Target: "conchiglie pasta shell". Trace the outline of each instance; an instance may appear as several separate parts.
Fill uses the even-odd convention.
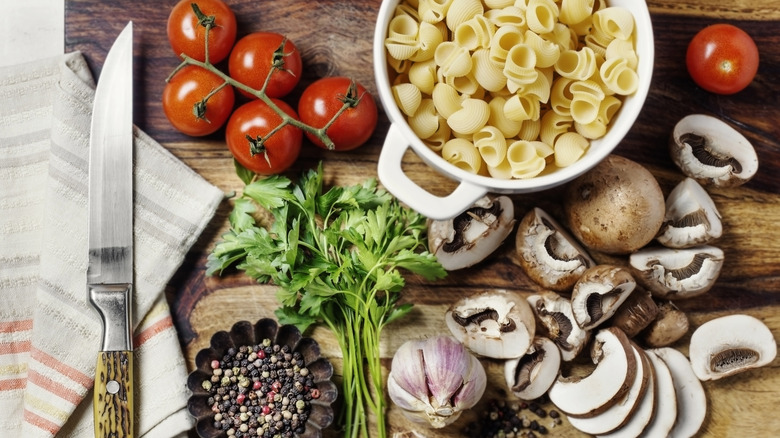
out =
[[[388,25],[388,38],[392,39],[409,40],[416,40],[419,30],[419,23],[409,15],[403,14],[393,17]]]
[[[387,56],[387,62],[388,66],[395,72],[399,74],[405,74],[410,68],[413,63],[407,59],[400,60],[391,56]]]
[[[506,139],[498,128],[491,126],[486,126],[473,134],[473,142],[480,154],[484,162],[489,166],[497,166],[505,159],[507,147]]]
[[[515,121],[509,119],[504,111],[504,106],[507,100],[503,97],[495,97],[489,102],[490,116],[488,120],[488,124],[497,128],[500,130],[505,138],[511,138],[516,136],[520,131],[523,125],[523,121]]]
[[[544,33],[551,32],[558,21],[559,11],[558,7],[553,0],[529,0],[526,9],[526,21],[528,28],[537,33]]]
[[[607,46],[604,54],[606,61],[615,58],[622,58],[626,59],[628,68],[636,70],[638,63],[638,57],[634,48],[632,41],[626,40],[614,39]]]
[[[521,140],[513,142],[508,146],[507,155],[507,160],[511,169],[512,178],[525,179],[535,177],[544,170],[546,163],[545,159],[539,156],[535,145],[528,141]]]
[[[572,96],[570,88],[572,83],[577,82],[572,79],[561,77],[554,80],[551,90],[550,105],[553,111],[561,115],[566,115],[570,116],[571,112],[570,109]]]
[[[416,39],[411,39],[387,38],[385,41],[385,46],[391,58],[398,60],[408,60],[418,52],[418,43]]]
[[[594,0],[561,0],[559,19],[560,22],[569,25],[573,25],[584,21],[592,15],[594,6]]]
[[[491,61],[488,49],[479,49],[473,53],[472,57],[474,77],[479,85],[488,91],[493,92],[503,89],[506,85],[506,77],[503,73],[501,66]]]
[[[418,36],[418,51],[409,59],[415,62],[427,61],[433,58],[437,47],[443,42],[443,36],[437,27],[430,23],[424,22],[420,24]]]
[[[606,133],[607,126],[600,120],[597,118],[592,122],[587,124],[575,123],[574,124],[575,131],[584,137],[591,140],[596,139],[603,137]]]
[[[555,144],[557,137],[567,132],[572,128],[573,120],[570,115],[562,115],[553,111],[548,111],[541,117],[541,128],[539,136],[541,141],[551,145]]]
[[[448,118],[455,112],[461,109],[462,103],[460,96],[455,88],[443,82],[438,82],[434,87],[432,97],[437,110],[444,118]]]
[[[506,100],[504,107],[504,111],[506,115],[510,120],[521,121],[538,119],[540,115],[540,105],[539,101],[528,96],[522,95],[515,95]]]
[[[550,97],[551,89],[552,71],[547,69],[541,70],[537,68],[537,79],[533,82],[529,84],[522,84],[517,88],[516,93],[531,97],[542,103],[547,103]]]
[[[590,48],[594,53],[603,57],[606,57],[606,49],[611,42],[615,40],[615,39],[603,33],[594,30],[590,32],[584,36],[584,40],[585,46]]]
[[[413,5],[408,2],[403,2],[396,6],[394,13],[394,16],[406,15],[412,18],[416,22],[420,23],[420,19],[416,5]]]
[[[612,37],[626,40],[631,38],[634,30],[634,19],[632,14],[628,9],[621,7],[608,7],[598,11],[593,14],[593,22],[596,29]]]
[[[462,108],[447,118],[447,122],[453,132],[461,134],[473,134],[486,125],[490,112],[487,102],[481,99],[467,99],[462,102]]]
[[[559,136],[554,145],[554,149],[555,165],[559,167],[566,167],[577,161],[583,156],[589,145],[589,141],[581,135],[575,132],[569,132]]]
[[[471,142],[465,139],[455,138],[446,142],[441,150],[442,158],[459,168],[477,175],[482,167],[482,160],[480,154]]]
[[[516,137],[517,139],[529,141],[533,141],[539,138],[541,127],[541,117],[534,120],[523,120],[521,128]]]
[[[597,64],[596,57],[594,51],[588,47],[583,47],[578,50],[569,50],[563,51],[555,64],[555,69],[561,76],[572,79],[579,80],[584,80],[589,78],[596,72]]]
[[[448,28],[453,31],[461,24],[477,15],[483,14],[484,8],[480,0],[453,0],[447,13],[445,20]]]
[[[560,46],[554,42],[545,39],[536,33],[530,30],[527,30],[524,35],[524,43],[531,47],[535,53],[536,59],[536,68],[545,68],[553,66],[560,56]]]
[[[404,114],[410,117],[414,115],[420,105],[422,98],[420,89],[410,83],[405,83],[392,86],[392,90],[396,103]]]
[[[601,79],[608,89],[620,95],[629,95],[635,92],[638,87],[639,78],[636,72],[627,66],[628,62],[625,58],[613,58],[603,63],[599,71]]]
[[[418,11],[421,20],[431,23],[435,23],[443,21],[453,1],[454,0],[419,0]]]
[[[441,74],[448,77],[453,76],[464,76],[470,72],[472,68],[472,63],[470,54],[468,50],[459,46],[453,42],[443,42],[437,46],[434,55],[434,59],[439,68]]]
[[[526,28],[525,12],[516,6],[509,6],[501,9],[491,9],[485,12],[485,16],[496,26],[499,27],[511,26],[519,29]]]
[[[600,105],[606,96],[600,86],[595,81],[577,81],[571,85],[572,99],[570,108],[571,116],[576,123],[587,124],[597,119]]]
[[[451,130],[443,117],[439,116],[438,119],[438,128],[432,135],[422,141],[429,147],[429,148],[437,152],[440,152],[446,142],[452,138]]]
[[[507,180],[512,179],[512,170],[509,164],[508,160],[504,159],[499,165],[494,167],[488,165],[487,167],[489,175],[494,178],[499,179]]]
[[[514,4],[515,0],[484,0],[484,4],[490,9],[500,9],[511,6]]]
[[[459,25],[454,31],[453,37],[453,41],[458,45],[472,51],[478,48],[489,48],[492,37],[495,32],[495,26],[483,15],[477,15]]]
[[[499,28],[495,33],[491,41],[489,52],[491,61],[497,64],[503,66],[506,61],[509,51],[514,47],[523,43],[523,34],[521,30],[514,26],[505,26]]]
[[[520,84],[528,84],[535,81],[538,73],[535,68],[536,64],[536,55],[533,49],[529,46],[525,44],[518,44],[511,48],[508,52],[503,71],[508,80]]]
[[[474,71],[473,70],[464,76],[453,76],[445,78],[445,82],[449,85],[453,87],[456,91],[462,95],[475,96],[479,94],[480,85],[478,83],[474,75]]]
[[[414,63],[409,69],[408,76],[409,82],[413,84],[419,88],[421,92],[429,95],[432,94],[434,86],[437,82],[436,73],[436,65],[432,59],[426,61]]]
[[[549,144],[542,141],[531,141],[531,144],[535,147],[537,151],[537,155],[542,158],[546,158],[554,155],[554,148]]]
[[[429,99],[423,99],[414,115],[408,118],[408,124],[417,136],[422,139],[426,139],[433,135],[439,128],[439,116],[435,109],[432,99],[428,98]]]
[[[561,23],[556,23],[552,31],[547,33],[541,34],[542,37],[559,45],[561,51],[577,49],[579,44],[578,35],[569,27]]]
[[[597,118],[599,120],[603,123],[607,125],[609,124],[614,116],[622,105],[622,101],[614,96],[606,96],[602,102],[599,108],[599,114]]]

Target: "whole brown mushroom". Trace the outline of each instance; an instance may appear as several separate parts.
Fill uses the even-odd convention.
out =
[[[591,170],[568,185],[564,197],[564,208],[570,231],[579,240],[590,249],[610,254],[628,254],[641,248],[653,240],[663,223],[665,211],[665,201],[663,193],[655,177],[642,165],[626,158],[615,155],[610,155]]]

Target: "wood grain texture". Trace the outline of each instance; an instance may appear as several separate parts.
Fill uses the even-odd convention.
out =
[[[674,124],[686,114],[701,113],[717,116],[741,131],[755,145],[761,165],[757,176],[742,188],[712,190],[711,195],[723,216],[725,235],[717,242],[728,258],[716,286],[704,297],[679,303],[695,327],[712,318],[731,313],[747,313],[762,319],[780,339],[780,246],[776,224],[780,218],[780,82],[780,35],[777,31],[780,13],[774,0],[648,0],[655,35],[656,55],[652,87],[642,114],[615,153],[643,163],[654,173],[666,194],[683,178],[668,156],[667,143]],[[187,138],[171,129],[159,104],[165,77],[179,62],[166,43],[165,21],[174,1],[69,0],[66,4],[66,50],[82,50],[97,77],[112,40],[128,20],[133,19],[138,37],[136,49],[136,124],[212,183],[228,193],[242,188],[220,133],[201,139]],[[349,75],[375,93],[371,47],[379,1],[271,1],[228,0],[239,19],[239,34],[265,29],[286,34],[301,50],[305,68],[301,85],[288,99],[295,104],[304,85],[323,75]],[[276,304],[273,286],[257,285],[240,274],[230,273],[222,277],[205,277],[206,255],[225,230],[231,206],[226,200],[177,273],[166,290],[190,367],[198,350],[207,345],[212,334],[242,319],[253,321],[273,314]],[[388,367],[395,349],[406,339],[446,332],[442,317],[447,306],[463,295],[484,289],[505,288],[528,295],[539,290],[519,268],[512,238],[487,260],[471,269],[452,273],[445,279],[432,284],[410,276],[403,299],[416,305],[411,315],[386,330],[381,354]],[[762,57],[757,77],[747,89],[731,97],[706,93],[692,82],[685,69],[685,48],[695,33],[706,25],[725,21],[737,24],[754,37]],[[711,406],[701,436],[775,436],[780,424],[773,407],[780,396],[779,360],[765,368],[704,385]],[[323,159],[327,184],[353,184],[376,176],[376,163],[389,122],[380,107],[380,122],[368,145],[352,152],[333,154],[307,145],[291,176]],[[463,425],[477,417],[490,399],[506,396],[501,362],[484,360],[489,377],[489,390],[479,406],[450,427],[423,435],[434,438],[458,436]],[[403,163],[408,174],[437,194],[447,194],[455,184],[437,174],[410,152]],[[537,205],[560,218],[560,189],[534,195],[513,196],[518,217]],[[321,327],[311,333],[340,370],[335,340]],[[395,409],[390,409],[391,435],[416,429]],[[552,436],[571,437],[583,436],[565,423],[553,430]],[[687,355],[688,336],[674,345]],[[626,262],[597,254],[599,261]]]
[[[133,359],[133,351],[109,351],[99,353],[96,368],[93,405],[96,438],[131,438],[135,436],[134,429],[134,415],[133,404],[134,400]]]

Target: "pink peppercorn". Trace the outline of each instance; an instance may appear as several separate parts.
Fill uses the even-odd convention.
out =
[[[262,387],[262,383],[259,381],[255,381],[253,384],[253,390],[258,390]]]
[[[271,413],[271,409],[268,405],[264,405],[262,408],[262,411],[263,415],[267,415]]]
[[[312,398],[316,399],[320,397],[320,393],[319,389],[315,388],[313,388],[310,393],[312,397]]]
[[[218,369],[220,365],[220,362],[217,360],[212,360],[210,364],[212,369]]]
[[[244,403],[246,397],[245,394],[242,393],[237,395],[236,400],[237,404],[243,404],[243,401]]]

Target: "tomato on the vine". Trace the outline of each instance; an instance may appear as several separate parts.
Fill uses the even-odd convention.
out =
[[[759,62],[759,55],[757,47],[754,41],[747,33],[735,26],[728,24],[715,24],[706,27],[697,33],[690,42],[687,50],[686,59],[687,68],[693,80],[705,90],[720,94],[733,94],[742,90],[748,86],[757,73]]]
[[[233,88],[217,75],[203,68],[192,65],[187,65],[173,75],[165,86],[162,97],[162,105],[165,115],[173,126],[182,133],[192,136],[202,136],[210,134],[222,127],[229,118],[235,102],[235,98]]]
[[[290,167],[296,160],[300,152],[303,134],[300,128],[287,124],[267,138],[268,134],[279,126],[283,121],[281,116],[262,100],[257,99],[249,102],[238,108],[229,119],[226,129],[226,142],[229,149],[238,163],[248,170],[261,175],[269,175],[281,173]],[[278,99],[271,100],[289,116],[298,119],[297,114],[289,105]]]
[[[300,53],[292,41],[277,33],[269,32],[255,32],[245,36],[236,43],[229,57],[228,66],[229,73],[232,78],[256,90],[260,90],[268,77],[269,73],[274,68],[265,90],[267,96],[273,98],[280,98],[292,91],[299,81],[302,73],[302,61]],[[242,90],[242,94],[252,97]]]
[[[183,53],[201,62],[205,61],[205,23],[210,20],[212,24],[209,34],[209,62],[217,63],[227,58],[236,39],[237,29],[236,17],[230,7],[220,0],[181,0],[173,8],[168,18],[167,25],[167,34],[170,45],[177,56]]]
[[[378,114],[376,105],[370,93],[361,85],[348,78],[342,77],[329,77],[317,80],[308,86],[301,95],[298,106],[298,111],[302,122],[316,128],[323,128],[346,105],[344,110],[327,130],[326,134],[334,144],[334,149],[342,151],[355,149],[365,143],[371,136],[377,123]],[[314,134],[306,132],[307,137],[316,145],[322,148],[326,148],[325,144]]]

